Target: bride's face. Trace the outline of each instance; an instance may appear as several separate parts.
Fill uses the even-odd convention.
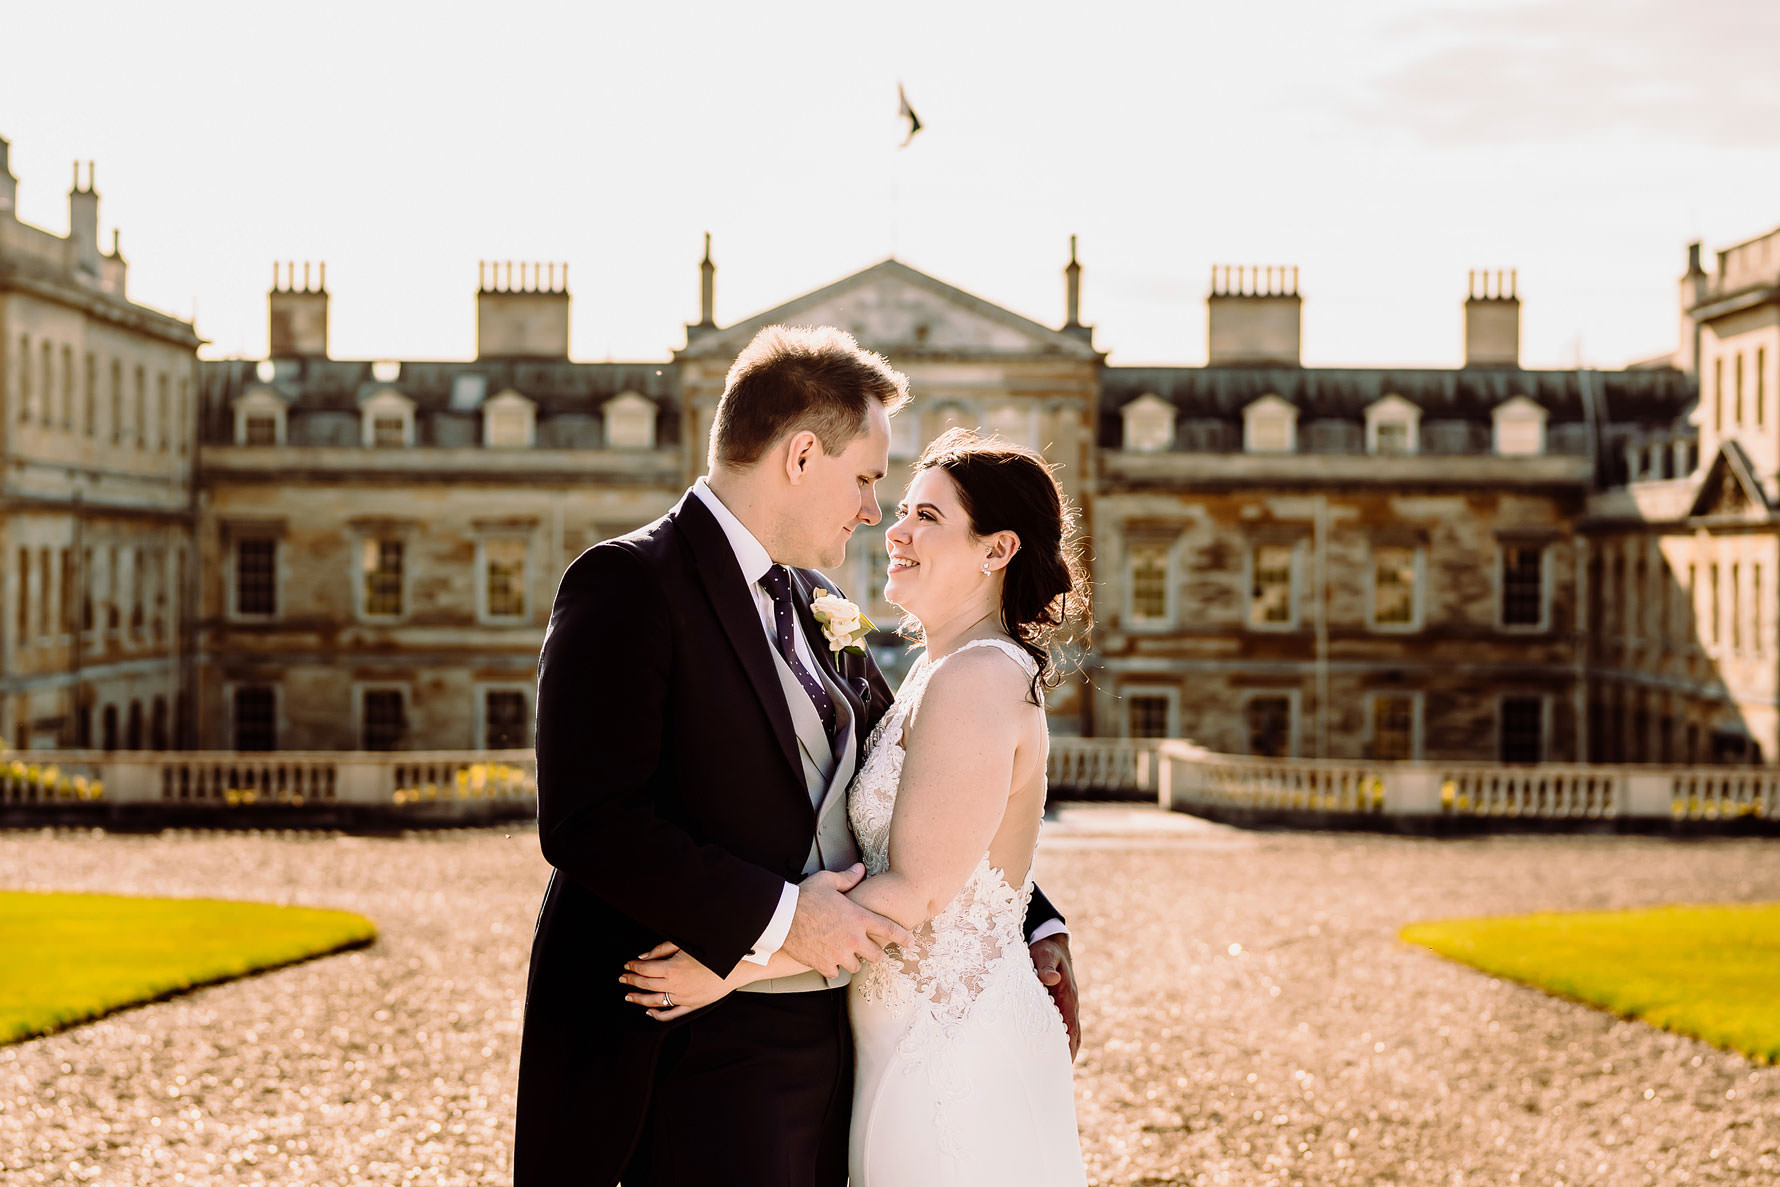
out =
[[[919,617],[936,617],[973,596],[981,596],[991,579],[982,573],[986,546],[973,532],[955,484],[945,470],[937,466],[919,472],[896,511],[897,519],[885,532],[890,559],[884,599]]]

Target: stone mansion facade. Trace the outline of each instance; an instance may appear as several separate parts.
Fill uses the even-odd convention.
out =
[[[1681,290],[1682,347],[1671,357],[1619,371],[1528,371],[1519,365],[1520,302],[1512,274],[1474,274],[1463,308],[1467,357],[1453,369],[1306,368],[1298,355],[1303,302],[1294,269],[1216,268],[1207,300],[1210,358],[1204,367],[1111,366],[1078,316],[1081,270],[1071,246],[1064,325],[1045,326],[890,259],[729,327],[714,324],[710,245],[700,266],[700,315],[671,359],[614,363],[571,361],[566,266],[483,264],[478,280],[476,357],[460,360],[335,360],[328,351],[328,281],[319,266],[279,266],[269,297],[270,357],[198,362],[193,327],[126,301],[121,257],[87,246],[86,189],[76,184],[67,239],[13,221],[0,146],[0,439],[6,452],[2,729],[11,744],[271,749],[448,748],[529,746],[535,661],[558,574],[581,549],[664,513],[703,469],[704,445],[728,363],[762,324],[839,324],[909,374],[917,401],[894,421],[892,473],[948,424],[970,424],[1043,449],[1083,513],[1097,598],[1094,626],[1049,705],[1059,734],[1186,737],[1233,754],[1497,761],[1773,762],[1776,757],[1780,534],[1780,233],[1722,251],[1708,273],[1695,246]],[[859,532],[836,582],[885,625],[883,526]],[[875,640],[888,668],[906,667],[908,647],[886,631]]]

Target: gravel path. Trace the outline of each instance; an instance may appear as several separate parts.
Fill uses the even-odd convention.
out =
[[[1049,828],[1039,870],[1047,890],[1071,912],[1088,1039],[1076,1071],[1081,1128],[1092,1181],[1105,1184],[1647,1184],[1780,1182],[1780,1070],[1487,978],[1396,942],[1401,923],[1450,915],[1710,900],[1780,900],[1780,845],[1757,840],[1670,841],[1604,837],[1442,841],[1318,834],[1250,834],[1137,809],[1079,806]],[[353,909],[376,920],[382,936],[374,947],[191,994],[0,1051],[0,1182],[10,1184],[481,1184],[507,1181],[524,962],[545,872],[532,832],[479,831],[391,840],[315,835],[0,833],[0,886],[250,898]]]

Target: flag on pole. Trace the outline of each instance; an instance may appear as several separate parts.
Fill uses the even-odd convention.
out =
[[[922,123],[910,105],[903,87],[899,81],[898,87],[899,107],[898,116],[909,121],[909,128],[904,140],[899,147],[907,147],[914,137],[922,128]]]

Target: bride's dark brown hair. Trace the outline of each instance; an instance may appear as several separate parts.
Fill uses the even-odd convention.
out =
[[[1031,694],[1034,703],[1041,703],[1039,687],[1054,687],[1058,680],[1051,646],[1060,630],[1070,623],[1085,621],[1089,606],[1088,588],[1075,535],[1076,515],[1044,459],[1037,452],[994,437],[986,438],[968,429],[955,426],[931,442],[914,465],[915,475],[938,467],[952,479],[974,535],[985,536],[1005,530],[1017,535],[1021,544],[1005,567],[1001,604],[1002,629],[1038,662]]]

